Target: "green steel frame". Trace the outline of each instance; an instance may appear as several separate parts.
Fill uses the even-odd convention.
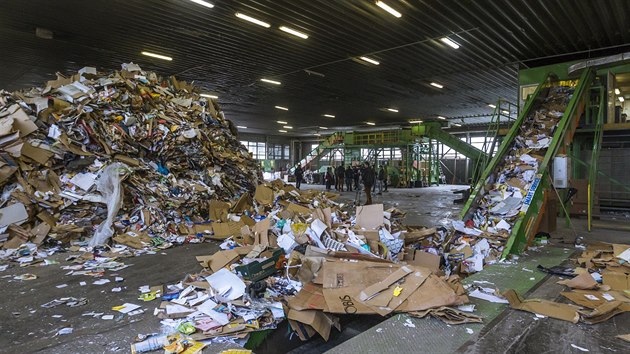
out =
[[[544,202],[544,191],[549,185],[550,176],[549,171],[549,165],[561,147],[565,147],[570,144],[580,116],[586,104],[588,91],[593,73],[590,69],[584,71],[580,77],[574,93],[562,117],[557,126],[550,145],[542,162],[539,166],[536,177],[525,198],[519,217],[513,226],[502,256],[504,258],[511,253],[522,253],[529,239],[535,231],[543,214]],[[495,168],[497,168],[505,155],[509,150],[513,141],[519,133],[519,129],[525,119],[529,114],[545,83],[551,82],[551,73],[537,88],[532,99],[528,100],[515,123],[506,136],[498,151],[484,171],[469,199],[462,210],[461,217],[465,219],[469,218],[473,206],[479,203],[480,199],[484,193],[484,186],[485,182]]]

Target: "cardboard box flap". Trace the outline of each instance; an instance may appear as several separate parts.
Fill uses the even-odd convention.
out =
[[[575,323],[579,322],[579,315],[577,311],[579,307],[573,305],[560,303],[538,299],[532,299],[524,300],[517,294],[515,290],[510,289],[503,294],[509,302],[511,308],[523,311],[525,311]]]

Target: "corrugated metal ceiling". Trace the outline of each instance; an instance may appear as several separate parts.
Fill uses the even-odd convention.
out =
[[[317,126],[348,126],[373,121],[380,125],[401,123],[409,119],[436,117],[476,117],[490,114],[487,104],[501,97],[515,102],[518,67],[589,56],[584,51],[627,45],[630,41],[630,28],[625,15],[630,14],[630,0],[566,0],[384,0],[403,14],[397,19],[369,1],[350,0],[342,1],[310,0],[251,1],[207,0],[216,6],[210,9],[186,0],[130,0],[92,1],[70,0],[4,0],[0,15],[0,87],[11,89],[40,85],[57,71],[70,72],[85,66],[96,66],[102,69],[118,68],[121,62],[135,61],[143,67],[199,84],[206,91],[218,94],[228,117],[252,131],[277,133],[276,120],[287,120],[297,133],[313,133]],[[241,12],[272,24],[268,30],[237,18],[235,12]],[[296,38],[278,30],[282,24],[309,34],[308,40]],[[141,56],[142,50],[173,56],[171,63]],[[366,54],[382,63],[377,66],[359,64],[351,58]],[[54,39],[47,40],[35,37],[35,27],[53,30]],[[455,51],[436,39],[448,35],[462,46]],[[281,87],[259,82],[262,76],[282,81]],[[427,85],[433,81],[443,84],[442,90]],[[278,111],[274,105],[290,107],[288,112]],[[386,111],[387,106],[399,109],[398,114]],[[335,119],[321,117],[326,113],[337,115]],[[478,123],[480,118],[469,118],[465,122]]]

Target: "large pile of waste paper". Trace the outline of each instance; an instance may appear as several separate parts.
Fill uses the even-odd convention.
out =
[[[167,245],[196,237],[194,224],[209,221],[209,202],[215,200],[227,200],[253,190],[261,178],[261,168],[237,139],[235,127],[224,116],[216,102],[202,97],[195,87],[172,77],[164,80],[151,72],[145,72],[137,64],[129,63],[113,73],[101,73],[88,66],[70,77],[58,76],[57,80],[49,81],[45,87],[11,93],[0,90],[0,185],[2,189],[0,200],[0,243],[4,243],[4,248],[14,249],[29,241],[38,245],[47,240],[63,242],[91,236],[90,246],[103,245],[112,236],[121,237],[141,248],[148,244]]]

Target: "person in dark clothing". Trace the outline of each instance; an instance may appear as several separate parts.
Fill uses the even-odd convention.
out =
[[[353,176],[354,174],[352,169],[349,164],[346,169],[345,172],[345,176],[346,190],[348,191],[352,191],[352,184]]]
[[[330,167],[328,167],[324,177],[326,188],[327,191],[330,191],[333,179],[333,175],[332,168]]]
[[[384,167],[384,191],[387,192],[388,190],[388,172],[387,163]]]
[[[359,189],[359,185],[360,173],[359,169],[356,165],[353,169],[354,188],[355,191]]]
[[[336,190],[343,192],[344,183],[345,171],[344,165],[342,162],[336,169]]]
[[[383,190],[383,186],[385,177],[385,172],[383,166],[381,165],[378,171],[377,180],[378,191],[378,195],[382,195]]]
[[[365,188],[366,198],[366,205],[372,205],[372,200],[371,191],[375,181],[375,172],[370,166],[369,162],[366,161],[363,169],[361,173],[362,180]]]
[[[301,166],[302,165],[298,165],[295,170],[294,174],[296,179],[296,187],[299,191],[303,178],[303,170]]]

